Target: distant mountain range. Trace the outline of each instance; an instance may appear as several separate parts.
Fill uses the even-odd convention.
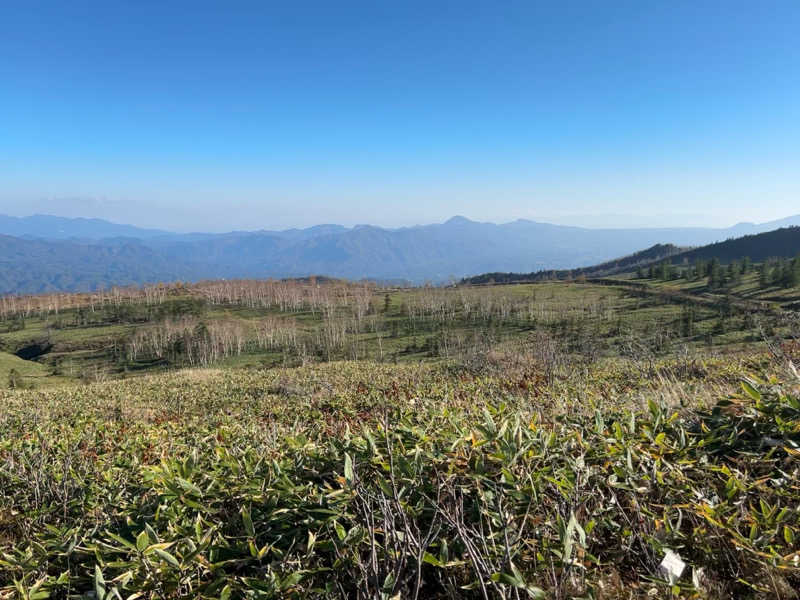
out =
[[[69,218],[39,214],[26,217],[16,217],[0,215],[0,234],[9,236],[52,240],[77,239],[98,240],[106,238],[125,236],[137,238],[147,238],[170,234],[166,231],[145,229],[129,225],[118,224],[100,219],[78,218]]]
[[[440,282],[493,271],[528,273],[548,269],[571,269],[602,263],[660,243],[689,248],[800,223],[800,215],[762,224],[743,223],[727,228],[591,229],[520,220],[503,224],[481,223],[455,216],[444,223],[394,229],[366,225],[349,228],[338,225],[320,225],[305,229],[239,232],[219,234],[199,233],[182,234],[116,224],[98,219],[72,219],[43,215],[22,218],[0,216],[0,293],[35,293],[60,290],[71,291],[158,281],[248,277],[256,278],[319,275],[348,278],[420,282]]]

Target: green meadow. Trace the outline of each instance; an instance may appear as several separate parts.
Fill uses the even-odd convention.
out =
[[[0,540],[0,598],[595,598],[793,598],[800,583],[800,379],[792,365],[800,356],[798,320],[780,297],[757,309],[743,306],[748,287],[718,295],[653,281],[643,290],[624,280],[439,288],[385,288],[343,281],[219,282],[123,290],[93,295],[20,298],[6,302],[0,332]],[[680,573],[659,567],[669,552],[680,556]]]

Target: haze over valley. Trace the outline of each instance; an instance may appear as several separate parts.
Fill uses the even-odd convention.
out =
[[[762,224],[741,224],[726,228],[590,229],[520,220],[502,224],[482,223],[455,216],[444,223],[393,229],[365,225],[348,228],[338,225],[320,225],[304,229],[240,232],[221,234],[177,234],[159,230],[150,230],[98,220],[35,216],[24,218],[0,216],[0,293],[36,293],[48,291],[88,291],[118,285],[225,278],[275,278],[319,275],[357,280],[365,279],[414,283],[440,283],[488,272],[522,272],[587,267],[639,251],[661,242],[682,246],[698,246],[735,237],[800,224],[800,215]]]

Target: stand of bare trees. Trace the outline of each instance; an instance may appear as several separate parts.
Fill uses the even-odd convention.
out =
[[[329,312],[334,309],[349,308],[360,318],[369,313],[375,288],[375,284],[361,283],[355,284],[342,281],[327,280],[320,282],[313,278],[306,280],[239,280],[203,282],[190,287],[189,291],[192,295],[203,298],[213,305],[239,305],[251,308],[276,309],[282,312],[295,312],[308,311],[313,314]]]
[[[109,289],[86,293],[51,293],[35,295],[10,295],[0,296],[0,321],[21,317],[26,318],[34,317],[45,318],[52,315],[58,315],[65,310],[85,308],[93,312],[107,306],[118,306],[128,303],[139,303],[147,305],[161,305],[169,295],[173,295],[182,288],[182,284],[155,284],[142,286],[120,287],[114,286]]]
[[[279,319],[269,319],[253,322],[234,319],[214,320],[207,322],[189,317],[166,320],[156,325],[139,329],[128,342],[128,357],[130,361],[163,359],[178,363],[186,363],[192,366],[207,366],[226,358],[257,350],[274,350],[285,349],[298,350],[298,340],[296,322]]]

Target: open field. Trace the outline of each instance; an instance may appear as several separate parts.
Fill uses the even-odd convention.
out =
[[[648,281],[606,280],[596,283],[545,283],[476,287],[389,289],[363,284],[336,282],[225,282],[119,291],[79,296],[57,295],[5,300],[0,316],[0,350],[35,362],[38,377],[24,379],[29,385],[44,386],[67,379],[87,381],[116,378],[189,366],[265,367],[298,365],[330,360],[362,360],[389,362],[456,360],[497,347],[524,345],[547,338],[573,360],[592,361],[596,358],[638,354],[649,359],[687,352],[716,353],[750,349],[770,336],[788,336],[797,328],[791,312],[775,298],[791,303],[797,290],[763,290],[753,306],[747,280],[741,289],[709,294],[692,283]]]
[[[93,296],[20,299],[0,320],[0,375],[16,369],[15,389],[0,391],[0,598],[523,598],[796,598],[800,580],[800,380],[791,365],[800,359],[796,314],[780,305],[750,312],[723,297],[651,283],[643,290],[623,281],[442,288],[387,289],[337,282],[222,282]],[[668,550],[678,553],[688,567],[671,581],[658,567]]]

